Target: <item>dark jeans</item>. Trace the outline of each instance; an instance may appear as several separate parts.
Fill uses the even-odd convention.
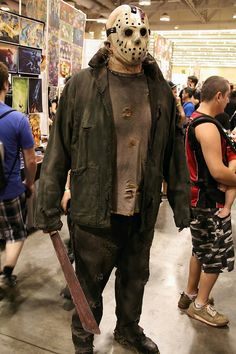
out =
[[[103,313],[102,293],[104,288],[114,267],[117,268],[116,272],[115,289],[116,305],[117,327],[120,330],[137,325],[139,321],[142,309],[143,294],[145,285],[149,277],[149,265],[150,249],[153,239],[154,229],[142,235],[139,231],[140,225],[140,216],[137,214],[130,217],[118,215],[112,215],[111,222],[111,229],[107,230],[93,230],[75,225],[73,236],[76,270],[77,275],[94,314],[96,320],[99,325]],[[81,353],[87,349],[92,348],[93,336],[83,330],[77,313],[75,312],[72,319],[72,336],[76,351],[76,353]]]

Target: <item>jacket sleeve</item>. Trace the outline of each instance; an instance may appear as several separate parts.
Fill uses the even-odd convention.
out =
[[[171,112],[172,117],[171,122],[170,133],[167,148],[165,153],[164,166],[164,178],[167,183],[167,197],[174,214],[174,218],[176,226],[182,229],[189,226],[190,218],[190,182],[188,170],[187,166],[184,145],[184,137],[182,132],[177,126],[175,114],[175,102],[173,102]]]
[[[61,209],[60,204],[64,189],[68,171],[71,165],[71,153],[70,149],[74,109],[75,85],[73,77],[65,87],[61,96],[54,123],[52,129],[41,169],[36,210],[36,218],[35,223],[38,228],[47,231],[61,230],[62,225],[61,218]]]

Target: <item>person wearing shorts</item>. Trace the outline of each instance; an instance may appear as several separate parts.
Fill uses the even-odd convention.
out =
[[[236,174],[228,167],[230,160],[236,158],[235,153],[230,152],[225,140],[214,123],[215,116],[223,111],[227,103],[230,90],[229,82],[222,77],[212,76],[205,81],[202,88],[202,101],[198,110],[193,113],[186,135],[186,156],[189,169],[191,186],[191,208],[192,216],[190,224],[190,229],[192,237],[192,254],[190,261],[187,289],[182,293],[178,303],[179,308],[187,310],[187,314],[193,318],[215,327],[222,327],[228,324],[229,320],[225,315],[218,312],[214,307],[214,300],[209,297],[220,273],[234,270],[234,249],[230,213],[223,218],[219,212],[224,206],[225,200],[225,191],[227,186],[236,187]],[[210,118],[210,121],[198,123],[194,120],[200,117]]]
[[[234,248],[232,235],[231,220],[230,215],[224,218],[218,217],[217,213],[218,209],[210,209],[192,208],[192,214],[193,218],[190,224],[190,228],[192,237],[193,254],[201,263],[202,271],[206,273],[221,273],[225,271],[232,271],[234,267]]]
[[[26,222],[26,192],[29,196],[33,191],[33,187],[36,170],[36,163],[34,149],[34,142],[30,126],[27,117],[23,114],[14,110],[3,102],[8,91],[8,70],[6,66],[0,62],[0,140],[4,148],[4,154],[3,158],[4,166],[4,172],[6,183],[4,187],[0,189],[0,234],[1,248],[5,248],[5,261],[2,268],[0,262],[0,300],[4,297],[8,287],[16,285],[16,277],[12,274],[23,246],[24,241],[27,237]],[[25,181],[21,181],[20,158],[20,150],[22,154],[24,162],[24,167]]]

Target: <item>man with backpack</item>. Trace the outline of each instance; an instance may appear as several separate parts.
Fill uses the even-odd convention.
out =
[[[27,235],[26,224],[26,194],[32,194],[36,169],[36,163],[34,149],[34,142],[30,126],[27,117],[21,113],[14,110],[4,103],[9,86],[8,79],[8,69],[4,63],[0,62],[0,133],[1,149],[0,190],[0,242],[5,245],[5,262],[2,268],[0,266],[0,300],[4,297],[5,293],[8,288],[16,285],[16,276],[12,274]],[[24,162],[24,169],[25,179],[22,183],[21,177],[20,162],[20,150],[22,154]]]

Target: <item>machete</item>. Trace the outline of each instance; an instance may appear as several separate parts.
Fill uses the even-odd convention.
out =
[[[79,281],[76,275],[73,267],[68,257],[65,246],[60,237],[59,232],[51,232],[50,235],[53,245],[65,277],[67,283],[77,312],[84,330],[93,334],[100,334],[100,330],[94,317],[86,298]]]

